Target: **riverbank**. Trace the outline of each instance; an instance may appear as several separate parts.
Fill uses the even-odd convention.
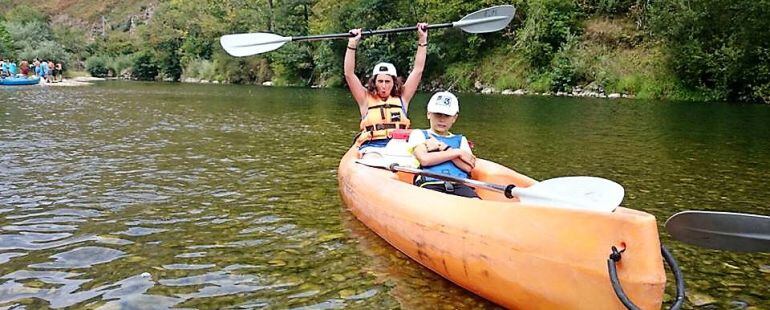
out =
[[[476,93],[486,95],[490,95],[531,96],[546,96],[569,97],[603,98],[608,99],[617,99],[621,98],[634,99],[637,97],[632,94],[616,92],[607,92],[600,86],[595,83],[592,83],[586,86],[574,86],[570,92],[561,91],[553,92],[550,91],[540,92],[524,89],[505,89],[501,91],[492,86],[485,85],[479,81],[476,81],[473,90],[465,91],[455,91],[458,93]],[[184,78],[179,82],[183,83],[202,84],[231,84],[226,81],[222,82],[214,80],[210,80],[193,78]],[[278,86],[271,81],[266,81],[256,85],[260,85],[266,87],[287,87],[285,86]],[[446,89],[433,87],[428,89],[423,89],[423,91],[430,92],[442,91]],[[321,85],[312,85],[308,88],[332,88],[332,87]]]
[[[42,81],[37,85],[43,86],[62,87],[66,87],[89,86],[94,84],[91,82],[99,81],[104,81],[104,78],[90,77],[85,77],[81,76],[68,79],[64,79],[61,81],[51,83],[47,83]]]

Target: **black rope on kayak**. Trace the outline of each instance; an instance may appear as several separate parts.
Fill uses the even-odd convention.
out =
[[[611,253],[607,261],[609,274],[612,286],[617,296],[627,309],[632,310],[640,310],[628,297],[623,290],[617,275],[616,263],[622,259],[622,253],[626,250],[624,249],[619,251],[615,246],[611,246]]]
[[[616,294],[627,309],[634,310],[638,310],[639,308],[628,297],[623,290],[617,275],[616,263],[621,260],[624,249],[619,251],[614,245],[610,248],[612,252],[607,261],[609,274],[612,286]],[[669,309],[680,309],[684,303],[685,295],[685,288],[683,276],[678,264],[671,253],[663,246],[661,244],[661,253],[665,261],[671,269],[674,275],[676,283],[676,300]]]
[[[682,272],[677,262],[673,256],[665,246],[661,245],[661,249],[663,256],[665,260],[669,266],[674,276],[676,283],[676,298],[674,303],[670,309],[680,309],[684,303],[685,297],[685,284]]]

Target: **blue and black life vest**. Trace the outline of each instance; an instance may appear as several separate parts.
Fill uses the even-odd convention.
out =
[[[468,178],[469,174],[457,166],[450,160],[436,165],[428,166],[422,166],[422,169],[441,174],[462,178]],[[451,148],[460,149],[463,137],[462,135],[457,134],[447,137],[430,133],[428,130],[421,130],[427,140],[432,136],[447,145]],[[444,181],[429,177],[422,176],[418,181],[421,185],[444,183]]]

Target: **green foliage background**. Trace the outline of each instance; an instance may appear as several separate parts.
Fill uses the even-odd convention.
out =
[[[474,92],[478,83],[500,89],[523,89],[535,92],[571,91],[578,88],[607,92],[622,92],[645,98],[770,102],[770,0],[661,0],[531,0],[527,1],[459,0],[241,0],[237,1],[183,0],[69,1],[69,7],[58,7],[55,0],[35,1],[2,0],[0,6],[3,18],[0,24],[0,56],[20,60],[36,57],[64,61],[72,69],[89,71],[93,76],[122,75],[145,80],[167,80],[200,79],[234,83],[259,83],[270,81],[278,85],[320,85],[334,87],[343,86],[342,63],[346,41],[340,40],[289,43],[274,52],[243,58],[234,58],[224,53],[217,40],[223,34],[248,32],[270,32],[286,36],[338,33],[354,28],[377,29],[414,25],[418,22],[440,23],[454,21],[471,12],[497,4],[514,4],[518,15],[507,29],[495,33],[474,35],[453,29],[431,31],[428,60],[422,86],[426,89],[448,89]],[[357,73],[364,78],[372,64],[381,61],[391,61],[405,74],[411,67],[416,46],[415,33],[366,37],[357,53]],[[107,15],[110,21],[103,33],[95,34],[82,25],[52,22],[52,17],[70,9],[72,14],[87,12],[92,24]],[[147,20],[130,19],[152,7],[152,17]]]

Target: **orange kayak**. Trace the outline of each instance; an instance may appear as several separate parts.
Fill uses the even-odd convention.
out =
[[[392,172],[355,163],[359,156],[357,148],[352,148],[343,156],[338,169],[338,180],[342,199],[352,213],[362,222],[390,244],[419,263],[464,288],[507,308],[538,309],[626,309],[613,291],[607,268],[607,260],[613,246],[626,249],[617,265],[618,276],[627,296],[641,309],[661,309],[666,278],[655,217],[647,213],[620,207],[613,212],[602,212],[530,205],[506,198],[501,193],[485,190],[476,190],[483,200],[454,196],[413,186],[411,182],[413,175]],[[479,159],[472,173],[474,179],[495,184],[513,184],[519,187],[528,187],[537,181],[498,164]]]

